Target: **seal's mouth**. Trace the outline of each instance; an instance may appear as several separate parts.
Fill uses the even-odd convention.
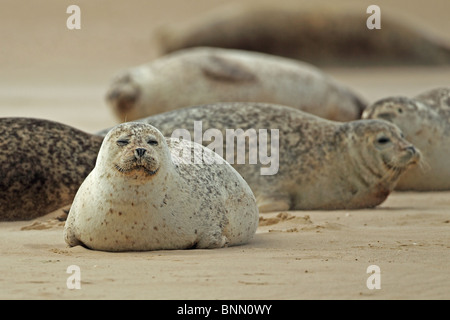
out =
[[[120,173],[127,174],[131,173],[135,171],[143,171],[146,175],[151,176],[156,175],[159,170],[159,168],[152,170],[148,168],[146,167],[148,166],[143,165],[135,164],[137,165],[122,167],[124,166],[118,166],[120,165],[116,164],[114,166],[116,170],[120,172]]]
[[[405,149],[405,154],[399,157],[394,161],[391,158],[388,162],[387,160],[383,158],[383,164],[384,162],[385,167],[394,172],[403,171],[407,169],[420,163],[421,161],[421,152],[413,147],[409,147]]]

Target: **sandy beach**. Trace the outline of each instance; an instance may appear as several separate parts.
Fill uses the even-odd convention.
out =
[[[293,211],[262,214],[255,238],[247,245],[214,250],[199,250],[111,253],[94,251],[79,247],[68,248],[62,236],[64,223],[56,218],[64,214],[61,209],[32,221],[0,222],[0,299],[262,299],[450,299],[450,191],[427,193],[395,192],[380,206],[374,209],[347,211]],[[155,1],[81,0],[12,1],[6,0],[0,3],[0,117],[23,116],[55,120],[92,133],[119,123],[103,98],[113,75],[122,69],[150,61],[158,56],[158,48],[152,35],[161,24],[187,20],[218,6],[240,1],[198,0],[190,2],[178,0]],[[400,67],[330,68],[323,70],[362,95],[370,102],[392,95],[412,96],[436,87],[449,85],[450,66],[419,67]],[[450,43],[449,1],[435,0],[432,5],[424,1],[403,1],[377,1],[383,12],[408,22]],[[77,3],[82,13],[82,30],[67,30],[67,6]],[[69,289],[67,267],[77,265],[81,273],[81,289]],[[367,268],[373,265],[380,267],[381,289],[369,289]],[[342,2],[365,15],[370,1]],[[310,6],[310,1],[284,1]],[[332,1],[317,1],[320,5],[329,6]]]

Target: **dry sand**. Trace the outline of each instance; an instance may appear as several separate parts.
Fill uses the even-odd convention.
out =
[[[55,219],[62,211],[55,212],[34,221],[0,223],[0,299],[450,299],[450,192],[434,193],[394,193],[382,206],[372,210],[322,212],[292,212],[263,214],[254,240],[249,245],[215,250],[164,251],[133,253],[108,253],[91,251],[80,247],[68,248],[62,237],[63,223]],[[241,1],[196,0],[133,1],[103,0],[61,1],[3,0],[0,5],[0,116],[28,116],[55,120],[92,132],[115,124],[116,120],[104,102],[104,93],[113,74],[124,68],[145,62],[156,57],[157,49],[151,39],[152,32],[161,23],[187,19],[223,4]],[[450,67],[419,68],[389,68],[333,69],[325,70],[372,101],[393,94],[413,95],[437,86],[449,85]],[[429,2],[404,0],[400,1],[376,1],[384,13],[395,14],[450,42],[449,2],[444,0]],[[66,28],[66,7],[75,3],[82,9],[82,30],[70,31]],[[75,264],[81,269],[81,290],[69,290],[66,285],[67,267]],[[365,284],[369,276],[366,271],[371,264],[381,268],[381,290],[369,290]],[[371,1],[344,1],[364,14]],[[319,1],[326,6],[335,2]]]

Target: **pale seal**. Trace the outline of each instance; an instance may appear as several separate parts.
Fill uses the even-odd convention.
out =
[[[369,15],[362,11],[349,10],[345,8],[338,10],[322,7],[314,9],[307,9],[303,6],[280,6],[280,4],[265,6],[258,3],[258,7],[245,5],[222,6],[206,14],[196,15],[194,20],[160,27],[156,35],[156,41],[159,45],[161,54],[165,54],[190,47],[206,46],[262,52],[301,60],[320,66],[344,66],[379,65],[450,64],[450,47],[443,41],[439,40],[406,23],[399,22],[397,18],[383,12],[381,19],[381,29],[372,30],[367,28],[366,23]]]
[[[209,105],[182,109],[146,118],[140,121],[154,125],[166,136],[171,136],[175,129],[186,129],[194,137],[194,121],[201,121],[203,131],[214,129],[220,131],[223,137],[227,137],[227,129],[244,129],[244,135],[253,129],[257,132],[264,130],[279,129],[279,148],[272,148],[272,141],[267,140],[267,156],[277,159],[274,155],[278,154],[278,171],[274,170],[272,175],[261,175],[261,168],[271,166],[267,161],[263,166],[261,153],[256,164],[249,164],[249,148],[255,148],[246,146],[246,164],[231,164],[248,183],[256,197],[260,212],[284,210],[347,209],[369,208],[377,206],[385,200],[394,188],[401,174],[420,160],[420,153],[408,142],[402,138],[399,128],[385,121],[377,120],[364,120],[342,123],[325,120],[289,107],[258,103],[220,103]],[[204,139],[202,143],[206,146],[211,143],[210,139]],[[224,141],[223,156],[227,155]],[[258,153],[262,146],[260,142]],[[258,151],[252,149],[253,154]]]
[[[71,203],[80,185],[89,172],[93,169],[98,151],[102,141],[102,137],[95,136],[63,124],[47,120],[27,118],[0,118],[0,221],[29,220],[46,214]]]
[[[243,51],[212,48],[194,48],[180,51],[155,60],[147,64],[135,67],[120,73],[113,81],[107,93],[107,100],[120,121],[129,121],[184,107],[220,102],[260,102],[287,105],[329,119],[339,121],[347,121],[359,119],[366,104],[352,91],[312,65],[280,57]]]
[[[394,123],[404,132],[406,139],[422,151],[424,165],[410,170],[402,176],[397,186],[397,190],[426,191],[435,191],[450,190],[450,168],[449,164],[450,154],[450,88],[439,88],[422,93],[414,98],[402,97],[389,97],[378,101],[373,104],[364,112],[363,117],[370,119],[382,119]]]
[[[259,216],[254,196],[248,185],[236,171],[218,155],[208,149],[185,140],[167,139],[155,128],[145,123],[125,123],[115,127],[106,136],[100,149],[95,167],[80,187],[70,210],[64,232],[65,241],[71,246],[83,245],[91,249],[109,251],[137,251],[167,249],[208,248],[217,248],[247,243],[254,235],[257,228]],[[210,165],[205,163],[195,164],[181,156],[186,149],[191,157],[191,151],[200,152]]]

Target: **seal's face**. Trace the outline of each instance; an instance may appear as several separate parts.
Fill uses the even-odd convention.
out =
[[[121,173],[126,174],[136,171],[141,171],[145,174],[150,176],[156,174],[159,168],[158,159],[156,155],[152,153],[152,146],[158,146],[158,142],[153,135],[149,135],[146,137],[139,137],[128,135],[122,135],[116,141],[117,147],[120,151],[114,162],[114,168]]]
[[[378,151],[384,165],[391,170],[405,169],[410,166],[418,163],[420,159],[420,152],[411,144],[405,140],[400,132],[382,131],[376,135],[372,142],[374,149]]]
[[[108,157],[107,162],[107,166],[112,168],[116,172],[122,175],[138,179],[143,177],[147,178],[155,176],[160,171],[162,149],[164,146],[164,139],[159,131],[147,124],[133,123],[127,123],[112,129],[105,139],[105,143],[106,153]]]
[[[372,120],[369,124],[368,128],[364,136],[368,140],[366,152],[374,157],[374,168],[378,166],[380,168],[380,172],[386,171],[393,173],[400,174],[410,167],[417,164],[420,161],[421,157],[420,151],[415,148],[412,144],[405,139],[401,130],[396,126],[383,121]],[[376,159],[382,160],[378,162]]]
[[[415,148],[411,143],[404,139],[402,132],[398,127],[388,122],[380,120],[361,120],[347,124],[353,129],[351,132],[351,140],[353,143],[349,151],[354,159],[354,167],[359,176],[370,185],[376,186],[380,184],[386,185],[389,187],[396,183],[401,175],[411,167],[419,163],[421,156],[420,151]]]

